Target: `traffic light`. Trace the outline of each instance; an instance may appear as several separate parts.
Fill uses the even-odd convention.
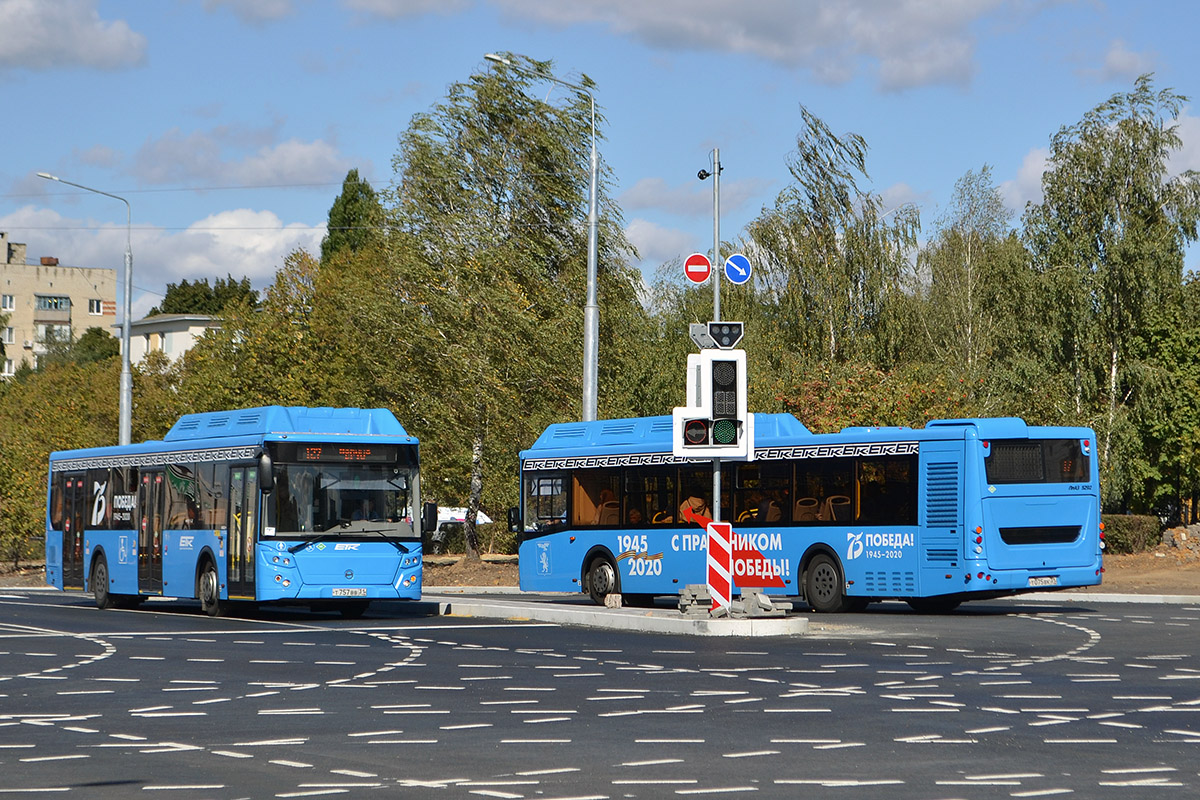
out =
[[[687,406],[673,409],[673,454],[679,457],[715,457],[748,460],[753,458],[753,419],[747,412],[746,352],[739,350],[709,350],[688,356]]]

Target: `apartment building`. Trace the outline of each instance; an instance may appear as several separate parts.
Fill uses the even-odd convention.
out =
[[[0,232],[0,315],[8,318],[0,327],[0,339],[5,347],[0,377],[10,377],[24,361],[35,367],[40,355],[45,353],[44,342],[48,334],[63,336],[73,333],[77,337],[93,326],[110,331],[116,320],[116,300],[117,274],[115,269],[62,266],[55,257],[42,257],[37,265],[27,263],[26,244],[11,242],[6,232]]]

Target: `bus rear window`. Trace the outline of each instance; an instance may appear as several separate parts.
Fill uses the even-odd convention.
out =
[[[1083,453],[1079,440],[1004,440],[991,442],[990,453],[984,460],[988,484],[1085,483],[1090,481],[1090,467],[1089,456]]]

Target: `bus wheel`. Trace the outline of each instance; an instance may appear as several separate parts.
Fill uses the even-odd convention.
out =
[[[818,554],[810,561],[805,574],[805,599],[814,611],[821,613],[838,613],[848,611],[853,603],[843,594],[841,573],[835,561],[829,555]]]
[[[110,609],[116,605],[116,599],[109,591],[109,575],[106,560],[103,555],[98,555],[93,566],[90,581],[97,609]]]
[[[909,598],[905,601],[915,612],[926,614],[941,614],[953,612],[961,603],[961,599],[943,596],[920,598]]]
[[[205,559],[198,581],[198,594],[202,608],[207,615],[214,617],[220,616],[223,610],[220,595],[219,578],[215,564],[211,560]]]
[[[616,569],[611,560],[606,556],[599,556],[592,561],[588,568],[586,579],[587,584],[586,588],[589,595],[596,604],[604,606],[607,595],[616,591],[617,587],[617,576]]]

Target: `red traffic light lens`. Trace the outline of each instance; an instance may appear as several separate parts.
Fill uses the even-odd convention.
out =
[[[708,423],[706,420],[695,419],[684,422],[683,433],[684,441],[686,445],[704,445],[708,444]]]

